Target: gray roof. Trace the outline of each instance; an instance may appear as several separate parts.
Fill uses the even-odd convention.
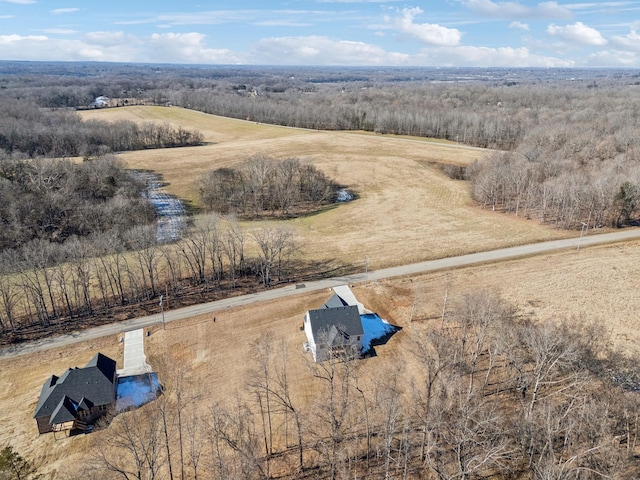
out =
[[[334,294],[323,306],[323,308],[331,308],[347,306],[349,304],[346,302],[340,297],[336,294]]]
[[[54,375],[45,382],[42,388],[40,397],[34,413],[35,418],[51,415],[51,423],[61,423],[56,420],[66,421],[73,412],[74,417],[79,407],[107,405],[113,403],[115,399],[115,383],[116,362],[102,354],[98,352],[89,362],[86,367],[69,369],[59,378]]]
[[[329,308],[325,306],[323,308],[309,311],[309,319],[313,336],[315,342],[324,341],[332,345],[336,345],[342,343],[351,336],[363,335],[364,333],[360,317],[357,306],[342,306]],[[324,334],[326,337],[322,338]]]
[[[60,401],[57,407],[56,407],[51,415],[50,422],[52,424],[62,423],[74,420],[76,416],[77,410],[77,405],[75,402],[65,395]]]

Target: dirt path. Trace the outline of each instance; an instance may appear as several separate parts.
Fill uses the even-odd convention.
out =
[[[470,254],[394,267],[294,285],[212,302],[200,304],[166,312],[101,326],[61,336],[48,338],[32,342],[13,345],[0,350],[0,358],[9,358],[58,347],[65,346],[122,332],[183,319],[205,314],[212,314],[237,307],[323,289],[346,284],[352,284],[455,268],[486,263],[491,263],[566,249],[578,249],[596,245],[634,240],[640,238],[640,227],[607,234],[595,235],[545,242]]]

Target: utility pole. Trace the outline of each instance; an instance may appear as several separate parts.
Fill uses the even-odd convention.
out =
[[[582,226],[577,248],[578,252],[580,249],[581,241],[586,228],[588,225],[587,223],[583,222],[581,222]]]
[[[159,305],[161,309],[162,321],[163,326],[163,330],[167,329],[166,328],[164,312],[163,303],[163,295],[160,295],[159,300]]]
[[[369,285],[368,284],[368,269],[370,260],[368,255],[366,256],[365,265],[365,286]]]

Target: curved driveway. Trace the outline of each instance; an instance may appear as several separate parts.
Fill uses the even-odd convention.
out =
[[[417,274],[478,264],[495,262],[566,249],[575,249],[595,245],[640,239],[640,229],[627,229],[618,232],[537,243],[423,262],[362,273],[309,282],[304,284],[291,285],[236,297],[191,306],[164,312],[164,322],[170,322],[204,314],[210,314],[222,310],[285,297],[301,293],[334,287],[340,285],[351,284]],[[101,326],[61,336],[42,339],[38,341],[13,345],[0,350],[0,359],[7,358],[71,344],[162,323],[162,314],[156,314]]]

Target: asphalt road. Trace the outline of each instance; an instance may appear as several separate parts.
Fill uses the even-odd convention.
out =
[[[200,304],[164,312],[164,323],[204,314],[211,314],[223,310],[322,289],[328,289],[334,286],[380,280],[395,277],[412,275],[485,263],[489,263],[529,256],[561,250],[578,249],[596,245],[626,241],[640,238],[640,227],[607,234],[589,235],[568,239],[545,242],[470,254],[366,272],[283,287],[212,302]],[[48,338],[32,342],[18,344],[0,349],[0,359],[17,356],[76,343],[162,323],[163,319],[162,313],[156,314],[101,326],[60,336]]]

